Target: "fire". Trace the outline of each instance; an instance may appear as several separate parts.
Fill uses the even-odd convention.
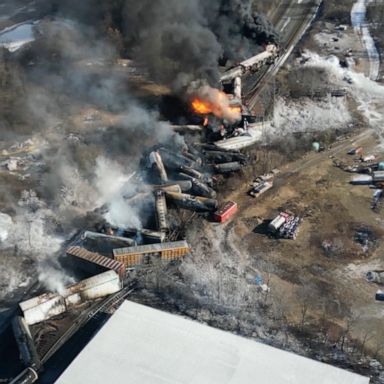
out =
[[[225,119],[229,121],[233,122],[237,121],[241,119],[241,106],[231,106],[230,101],[227,94],[217,89],[211,87],[206,85],[194,91],[193,96],[192,103],[192,107],[195,113],[205,115],[212,114],[221,119]]]
[[[241,114],[242,111],[240,106],[232,106],[234,107],[230,107],[230,109],[232,112]]]
[[[192,102],[192,106],[195,112],[199,114],[208,114],[213,112],[213,109],[211,104],[207,102],[205,102],[197,98],[195,98]]]

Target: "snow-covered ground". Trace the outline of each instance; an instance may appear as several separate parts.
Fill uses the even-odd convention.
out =
[[[10,27],[4,29],[0,31],[0,46],[5,48],[11,52],[16,51],[25,45],[34,41],[35,40],[34,33],[34,26],[39,22],[37,21],[33,22],[28,22],[14,25]]]
[[[383,121],[384,113],[383,105],[384,97],[384,87],[361,73],[357,73],[353,69],[347,68],[342,68],[338,58],[334,56],[323,57],[316,53],[310,52],[305,52],[306,63],[302,66],[316,67],[326,70],[335,85],[342,85],[355,100],[358,105],[358,109],[365,118],[370,126],[384,139]]]
[[[324,131],[330,129],[345,128],[352,120],[348,107],[344,98],[333,98],[329,97],[318,101],[307,98],[299,100],[294,100],[281,98],[277,98],[274,111],[274,123],[271,130],[268,133],[273,137],[289,136],[293,133],[311,133],[316,134],[316,132]]]
[[[353,6],[351,12],[351,21],[353,27],[360,37],[367,51],[370,64],[369,75],[370,79],[377,80],[379,76],[380,62],[380,56],[369,30],[369,27],[366,21],[366,6],[369,0],[358,0]]]

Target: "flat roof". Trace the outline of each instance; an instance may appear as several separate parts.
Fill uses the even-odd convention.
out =
[[[102,384],[124,384],[128,383],[153,384],[244,384],[250,383],[277,384],[369,384],[368,378],[322,363],[271,347],[255,341],[213,328],[195,321],[147,307],[133,302],[125,301],[109,320],[64,372],[56,382],[60,384],[81,384],[85,383]]]

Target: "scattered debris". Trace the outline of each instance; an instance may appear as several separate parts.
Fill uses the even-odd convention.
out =
[[[270,291],[270,287],[266,284],[264,282],[262,276],[258,275],[255,278],[255,283],[259,288],[262,292],[268,292]]]
[[[354,239],[355,241],[356,242],[362,246],[364,252],[367,252],[370,246],[374,245],[375,241],[376,241],[376,237],[372,231],[370,229],[366,228],[358,228],[356,231]]]
[[[370,271],[366,273],[366,275],[367,281],[371,283],[384,284],[384,271]]]
[[[370,162],[374,161],[377,157],[376,155],[370,154],[372,155],[368,155],[361,158],[361,161],[364,162]]]
[[[295,240],[297,236],[300,224],[302,220],[300,217],[286,212],[280,212],[278,216],[269,223],[268,228],[270,232],[279,238],[291,239]]]
[[[383,189],[379,189],[374,191],[371,203],[371,208],[372,210],[376,209],[379,202],[383,195]]]

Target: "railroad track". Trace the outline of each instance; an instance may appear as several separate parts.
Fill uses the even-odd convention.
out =
[[[98,313],[103,311],[106,312],[116,306],[125,299],[128,295],[134,291],[134,286],[133,288],[131,284],[118,292],[104,299],[100,302],[95,303],[89,308],[80,314],[67,330],[55,343],[44,355],[41,359],[41,363],[44,364],[82,327],[92,318]]]
[[[276,74],[281,67],[286,61],[292,52],[294,48],[300,40],[315,17],[322,2],[322,0],[317,0],[305,2],[300,0],[295,0],[290,3],[286,10],[285,15],[280,20],[279,33],[283,34],[286,29],[293,23],[293,28],[289,34],[287,39],[283,44],[283,51],[273,66],[266,66],[263,70],[258,72],[253,79],[253,85],[245,92],[244,103],[251,111],[254,108],[259,99],[261,92],[269,82]],[[295,8],[302,8],[301,15],[305,15],[305,17],[299,19],[300,16],[295,15]],[[291,10],[293,13],[290,15]]]

